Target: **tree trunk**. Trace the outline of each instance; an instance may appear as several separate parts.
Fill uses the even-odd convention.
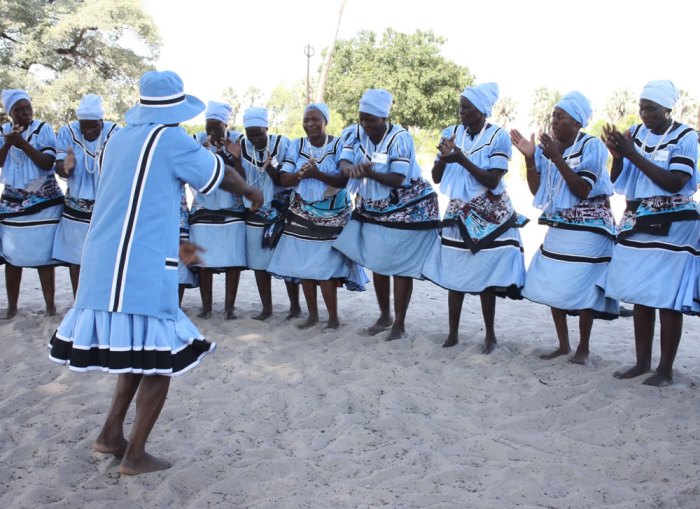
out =
[[[338,12],[336,30],[331,46],[329,48],[324,60],[315,98],[316,102],[323,102],[326,81],[339,32],[344,8],[347,0],[341,0]]]

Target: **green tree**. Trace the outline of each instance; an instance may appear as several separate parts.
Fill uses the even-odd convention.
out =
[[[222,96],[222,100],[231,106],[232,110],[230,119],[229,126],[234,126],[238,125],[237,123],[238,117],[241,112],[242,104],[241,99],[236,89],[232,86],[228,86],[223,89]]]
[[[535,129],[546,132],[550,130],[552,113],[554,106],[560,100],[561,95],[558,91],[554,91],[546,87],[540,87],[535,90],[533,94],[533,102],[530,114],[530,125]]]
[[[507,130],[509,123],[516,119],[517,109],[517,102],[511,97],[506,96],[499,99],[493,108],[492,117],[495,123]]]
[[[611,95],[606,102],[604,110],[605,116],[607,121],[616,125],[630,115],[636,115],[638,111],[638,100],[636,95],[629,89],[625,88],[621,88],[613,91]]]
[[[362,31],[351,40],[338,40],[330,67],[324,96],[328,105],[339,112],[345,123],[357,122],[359,99],[367,88],[385,88],[395,96],[390,118],[405,127],[440,128],[455,122],[459,94],[465,86],[473,83],[473,78],[468,69],[445,59],[439,52],[444,39],[436,36],[430,31],[419,31],[410,35],[387,29],[379,40],[372,31]]]
[[[0,80],[5,88],[23,88],[29,92],[38,117],[58,125],[74,119],[74,111],[81,97],[88,92],[103,95],[108,118],[116,120],[138,99],[138,80],[141,74],[152,66],[158,54],[160,44],[154,22],[143,10],[139,0],[0,0]]]
[[[674,107],[672,113],[674,120],[684,123],[696,129],[698,128],[698,123],[700,111],[698,101],[690,95],[688,91],[684,90],[680,90],[678,101]]]

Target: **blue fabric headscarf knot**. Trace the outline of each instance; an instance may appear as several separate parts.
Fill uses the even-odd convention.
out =
[[[12,109],[18,101],[25,99],[31,102],[29,95],[24,90],[12,89],[6,89],[2,91],[2,100],[6,113],[10,116]]]
[[[647,83],[644,87],[640,95],[640,98],[652,101],[668,109],[672,109],[678,100],[679,98],[679,91],[670,80],[654,80]]]
[[[223,122],[223,123],[228,125],[232,111],[232,107],[226,103],[214,101],[208,101],[205,113],[205,121],[210,119]]]
[[[499,95],[499,88],[497,84],[498,83],[491,82],[473,86],[467,86],[462,93],[461,96],[466,98],[470,102],[481,112],[487,117],[491,115],[494,104],[497,102]]]
[[[265,128],[269,127],[268,116],[268,112],[266,108],[258,107],[251,107],[246,109],[243,116],[243,122],[244,128],[255,127],[261,127]]]
[[[590,102],[584,95],[577,91],[572,91],[564,96],[555,106],[562,109],[581,125],[582,128],[587,126],[592,114],[592,107]]]
[[[311,110],[318,110],[322,114],[326,121],[326,123],[330,123],[330,112],[328,106],[324,103],[320,102],[318,103],[309,103],[304,110],[304,114]]]
[[[82,98],[76,111],[77,120],[100,120],[104,119],[104,111],[102,103],[102,99],[100,96],[93,94],[87,94]]]
[[[393,99],[392,94],[386,90],[382,89],[369,89],[363,94],[359,104],[359,112],[369,114],[381,118],[388,118]]]

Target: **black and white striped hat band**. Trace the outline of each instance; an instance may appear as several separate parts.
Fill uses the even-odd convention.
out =
[[[161,97],[156,97],[140,96],[140,105],[148,107],[168,107],[176,105],[184,102],[186,97],[184,93],[179,93],[174,95]]]

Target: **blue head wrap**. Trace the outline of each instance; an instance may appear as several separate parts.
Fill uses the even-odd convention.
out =
[[[6,113],[10,116],[13,106],[19,101],[25,99],[31,102],[29,95],[24,90],[12,89],[6,89],[2,91],[2,100]]]
[[[322,114],[325,119],[327,124],[330,120],[330,112],[328,106],[324,103],[320,102],[318,103],[309,103],[304,110],[304,114],[311,110],[318,110]]]
[[[262,127],[266,128],[269,127],[268,116],[267,109],[260,107],[251,107],[246,109],[243,116],[243,122],[244,128],[255,127]]]
[[[590,102],[584,95],[577,91],[572,91],[564,96],[555,106],[562,109],[581,125],[581,127],[586,127],[592,115],[592,107]]]
[[[208,101],[205,113],[205,119],[207,120],[211,119],[220,121],[224,123],[224,124],[228,124],[232,112],[232,108],[229,104],[221,102],[213,101]]]
[[[647,83],[640,94],[640,98],[652,101],[660,105],[665,108],[670,109],[675,105],[679,98],[679,91],[671,81],[667,80],[654,80]]]
[[[381,118],[388,118],[391,107],[393,98],[391,93],[383,89],[369,89],[363,94],[359,104],[359,112],[366,113]]]
[[[462,93],[461,96],[466,98],[470,102],[481,112],[487,117],[491,116],[492,108],[497,101],[499,96],[499,88],[497,83],[490,82],[474,86],[467,86]]]
[[[76,115],[78,120],[100,120],[104,119],[104,110],[102,104],[102,99],[100,96],[93,94],[87,94],[82,98],[78,107],[76,110]]]

